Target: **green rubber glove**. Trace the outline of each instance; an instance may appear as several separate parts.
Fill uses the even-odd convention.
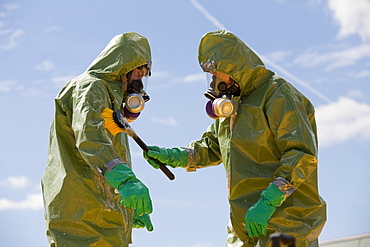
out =
[[[162,148],[155,146],[148,146],[149,150],[148,152],[144,152],[143,155],[150,165],[157,169],[159,168],[159,165],[157,164],[152,160],[149,158],[153,158],[158,160],[164,164],[173,167],[171,168],[182,167],[186,167],[188,162],[188,155],[186,150],[182,148]]]
[[[145,213],[152,213],[152,202],[150,197],[148,188],[138,179],[136,177],[130,167],[123,163],[122,163],[115,166],[111,171],[107,170],[104,175],[107,183],[118,190],[121,198],[121,204],[127,207],[136,209],[135,211],[139,216]]]
[[[246,214],[245,221],[245,227],[250,237],[257,237],[260,235],[266,235],[266,231],[268,224],[268,222],[272,215],[276,211],[276,207],[280,206],[286,198],[284,193],[274,184],[270,183],[269,187],[262,191],[261,196],[258,201],[254,205],[250,207]]]
[[[153,231],[154,228],[150,219],[150,218],[149,214],[145,213],[144,214],[140,216],[136,214],[136,209],[134,215],[133,228],[144,228],[144,227],[149,231]]]

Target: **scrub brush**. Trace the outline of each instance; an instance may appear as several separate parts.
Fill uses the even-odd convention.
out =
[[[149,151],[148,147],[140,138],[135,132],[134,130],[129,124],[127,120],[122,113],[118,110],[114,111],[108,108],[106,108],[102,111],[101,116],[103,117],[104,121],[104,126],[108,129],[111,134],[115,136],[117,134],[121,132],[125,133],[134,139],[134,140],[142,149],[145,152]],[[174,180],[175,178],[174,174],[167,168],[168,167],[159,161],[159,160],[151,158],[152,160],[158,164],[161,170],[170,180]]]
[[[134,135],[136,135],[134,131],[130,126],[127,120],[126,119],[119,110],[114,111],[108,108],[106,108],[102,111],[101,116],[103,117],[104,121],[104,126],[108,129],[111,134],[115,136],[117,134],[121,132],[123,132],[134,138]],[[119,116],[122,119],[118,119]]]

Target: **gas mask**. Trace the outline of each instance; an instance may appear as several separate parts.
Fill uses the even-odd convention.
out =
[[[209,99],[206,105],[206,111],[207,115],[213,119],[217,119],[220,117],[226,118],[230,117],[234,110],[234,106],[231,100],[233,96],[240,96],[240,89],[239,84],[230,78],[228,83],[222,80],[214,75],[212,75],[210,86],[206,92],[204,93],[205,97]]]
[[[147,94],[144,89],[144,84],[142,80],[142,79],[132,80],[128,79],[127,82],[127,87],[126,92],[127,90],[128,95],[126,98],[125,102],[123,105],[124,114],[128,121],[131,122],[135,120],[139,117],[140,113],[144,108],[146,102],[150,100],[150,98]],[[126,78],[130,78],[132,73],[132,71],[126,75]],[[144,76],[143,79],[147,81],[148,77],[149,76]],[[150,72],[147,73],[150,75]]]

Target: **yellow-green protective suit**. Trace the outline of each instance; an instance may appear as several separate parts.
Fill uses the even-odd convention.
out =
[[[131,161],[127,134],[120,133],[113,137],[103,125],[104,121],[100,115],[103,109],[107,107],[113,110],[122,109],[122,103],[127,95],[122,89],[121,75],[125,74],[137,67],[147,64],[151,66],[151,53],[149,44],[146,38],[135,33],[127,33],[115,36],[84,73],[68,82],[63,88],[55,99],[55,112],[50,131],[50,141],[47,164],[42,180],[42,184],[48,240],[51,246],[64,246],[68,247],[97,246],[101,247],[116,246],[127,246],[131,241],[133,214],[132,209],[123,207],[119,202],[119,195],[114,192],[114,188],[106,183],[103,175],[106,169],[104,164],[111,163],[125,163],[131,166]]]
[[[271,246],[268,235],[274,232],[280,232],[290,234],[297,238],[297,246],[317,246],[317,239],[326,221],[326,203],[319,195],[318,191],[317,156],[317,138],[314,108],[310,101],[289,83],[271,71],[266,69],[259,57],[236,36],[223,30],[208,33],[202,37],[199,48],[199,62],[205,72],[213,71],[220,72],[228,75],[240,85],[242,93],[240,97],[234,97],[233,102],[237,109],[231,118],[220,118],[211,124],[200,140],[188,144],[188,153],[196,153],[190,156],[187,170],[191,171],[200,168],[217,165],[223,163],[227,173],[228,185],[228,197],[231,209],[230,216],[231,222],[228,246],[253,246],[258,242],[258,238],[249,238],[244,227],[244,221],[247,210],[259,199],[261,191],[266,189],[275,178],[282,177],[289,181],[295,190],[277,210],[269,221],[267,236],[260,236],[259,243],[263,246]]]

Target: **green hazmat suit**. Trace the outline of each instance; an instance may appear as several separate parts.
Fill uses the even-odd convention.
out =
[[[126,33],[114,37],[84,73],[73,79],[65,85],[55,99],[55,112],[50,130],[50,140],[47,163],[42,180],[42,189],[44,201],[47,235],[50,246],[65,246],[69,247],[96,246],[102,247],[115,246],[128,246],[131,241],[131,237],[133,218],[133,209],[121,206],[119,195],[105,181],[103,174],[106,170],[105,164],[115,165],[121,163],[125,163],[131,167],[131,160],[127,135],[122,132],[113,137],[103,124],[104,120],[101,116],[103,109],[107,107],[113,110],[122,110],[122,104],[127,94],[122,88],[121,76],[142,65],[151,66],[151,53],[149,44],[146,38],[135,33]]]
[[[203,36],[199,46],[198,60],[201,66],[205,72],[220,72],[229,76],[239,84],[241,89],[241,96],[235,96],[232,100],[236,109],[234,114],[229,118],[220,118],[210,125],[200,140],[191,142],[187,147],[189,159],[186,169],[190,171],[223,163],[227,174],[228,186],[228,197],[230,205],[230,220],[228,246],[255,246],[258,241],[261,246],[271,246],[269,239],[269,234],[276,232],[286,233],[296,237],[296,247],[309,246],[318,246],[317,239],[326,221],[326,203],[320,196],[318,192],[317,155],[318,150],[317,133],[313,106],[308,99],[289,83],[270,70],[266,69],[260,58],[242,41],[230,32],[221,30],[208,33]],[[257,202],[262,191],[268,187],[278,176],[290,182],[290,190],[294,190],[272,216],[268,222],[267,235],[256,238],[250,238],[244,226],[244,220],[248,209]]]

